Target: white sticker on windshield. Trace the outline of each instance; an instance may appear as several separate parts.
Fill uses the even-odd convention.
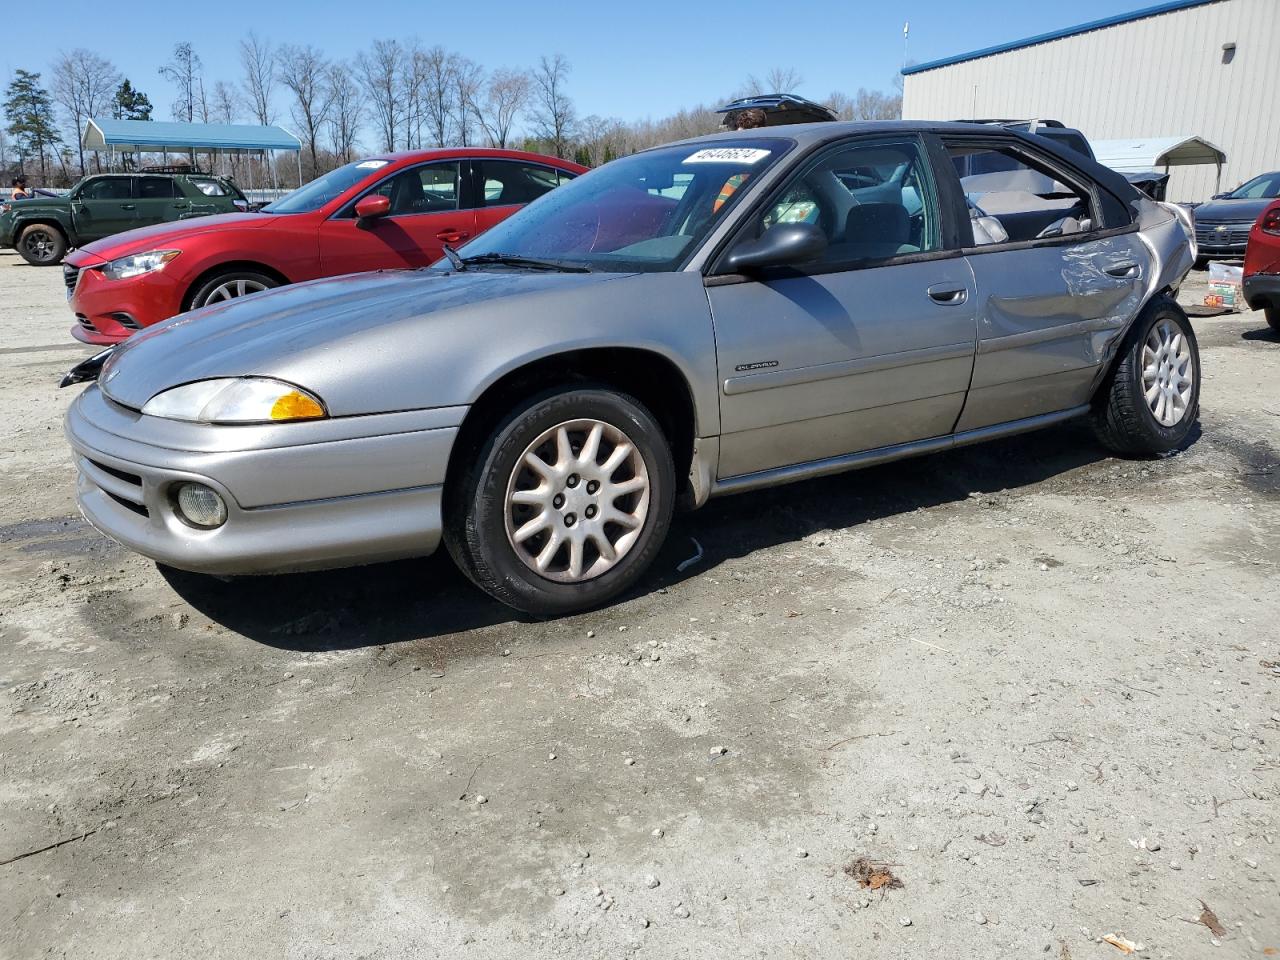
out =
[[[754,164],[769,156],[771,151],[766,149],[733,147],[701,149],[685,159],[682,163],[725,163]]]
[[[377,169],[387,165],[389,161],[385,160],[365,160],[356,164],[357,169]]]

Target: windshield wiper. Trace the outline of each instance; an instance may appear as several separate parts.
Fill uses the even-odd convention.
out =
[[[575,273],[589,273],[591,268],[583,265],[498,253],[490,253],[461,258],[460,256],[454,266],[459,269],[472,264],[492,264]]]
[[[466,270],[466,262],[449,243],[443,243],[442,248],[444,253],[454,270],[460,272]]]

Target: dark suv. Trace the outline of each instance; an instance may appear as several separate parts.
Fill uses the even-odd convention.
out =
[[[243,193],[229,178],[197,173],[137,173],[92,175],[79,181],[65,197],[41,197],[0,203],[0,248],[13,246],[28,263],[41,266],[59,264],[69,249],[137,227],[207,215],[248,210],[249,205]]]

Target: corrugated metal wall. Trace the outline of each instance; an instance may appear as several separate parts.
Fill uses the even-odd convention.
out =
[[[1097,140],[1186,134],[1201,136],[1222,148],[1229,157],[1222,173],[1222,190],[1262,172],[1280,168],[1280,0],[1222,0],[1205,6],[1169,13],[904,77],[903,116],[910,119],[950,119],[971,117],[1052,118],[1080,128],[1089,137]],[[1215,192],[1216,169],[1211,166],[1172,167],[1169,200],[1205,200]],[[1223,43],[1237,44],[1232,61],[1224,63]]]

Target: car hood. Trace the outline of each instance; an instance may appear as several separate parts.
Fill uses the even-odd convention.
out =
[[[126,231],[91,243],[76,251],[67,261],[74,266],[84,266],[154,249],[177,245],[193,237],[206,234],[247,229],[262,229],[279,219],[268,214],[246,213],[230,213],[197,217],[179,221],[151,225]]]
[[[1224,199],[1209,201],[1194,208],[1194,217],[1197,222],[1228,222],[1255,221],[1274,200],[1274,199]]]
[[[434,405],[412,391],[397,400],[398,383],[386,384],[375,404],[369,397],[369,379],[382,370],[416,368],[418,380],[426,375],[428,365],[447,366],[452,344],[485,337],[487,324],[492,329],[528,328],[538,309],[559,310],[557,303],[535,302],[568,297],[626,275],[493,271],[388,270],[325,279],[279,288],[187,313],[146,329],[121,345],[103,370],[100,387],[114,401],[137,410],[159,392],[188,382],[223,377],[256,376],[277,378],[318,393],[335,417]]]

